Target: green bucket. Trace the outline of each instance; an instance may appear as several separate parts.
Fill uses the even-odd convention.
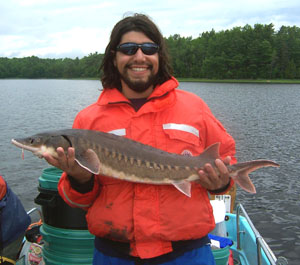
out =
[[[216,264],[217,265],[228,265],[229,257],[230,253],[229,248],[229,246],[224,247],[226,248],[214,249],[212,249],[212,251]]]
[[[43,253],[43,257],[46,265],[59,265],[63,264],[68,265],[74,265],[78,264],[83,265],[91,265],[93,260],[94,240],[94,236],[90,234],[88,230],[79,230],[65,229],[53,227],[46,224],[43,224],[40,229],[44,242]]]
[[[41,176],[39,178],[39,186],[45,189],[52,190],[57,190],[57,186],[60,178],[63,172],[63,171],[55,167],[50,167],[45,169],[44,169]]]
[[[36,204],[41,205],[42,209],[43,216],[43,220],[45,224],[55,227],[67,229],[78,229],[87,230],[87,225],[85,216],[86,212],[82,209],[78,208],[74,208],[68,205],[59,195],[57,186],[62,174],[62,170],[55,167],[50,167],[45,169],[44,169],[39,179],[39,185],[38,189],[40,193],[34,200]]]

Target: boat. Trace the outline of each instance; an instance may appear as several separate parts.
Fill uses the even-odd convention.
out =
[[[234,213],[226,213],[224,222],[225,226],[227,239],[232,240],[232,245],[228,247],[229,251],[228,254],[222,255],[221,259],[216,260],[216,265],[228,265],[226,264],[235,265],[287,265],[288,261],[283,257],[279,257],[277,258],[271,249],[255,227],[245,209],[240,202],[236,207]],[[21,251],[22,254],[17,261],[15,265],[23,265],[34,264],[28,262],[28,255],[24,255],[24,251]],[[30,214],[38,210],[40,216],[42,214],[38,208],[33,208],[27,213]],[[28,245],[25,240],[23,248]],[[43,244],[41,244],[40,247],[43,253]],[[45,264],[42,260],[38,264]],[[35,242],[35,248],[37,245]]]
[[[56,168],[51,167],[43,170],[42,174],[39,178],[39,188],[40,193],[35,200],[36,204],[41,205],[41,209],[36,207],[27,212],[30,215],[38,213],[38,217],[42,222],[34,223],[31,227],[39,227],[38,233],[34,238],[39,239],[35,242],[29,241],[26,236],[16,265],[27,265],[31,264],[38,265],[46,264],[55,265],[59,265],[63,264],[70,265],[88,265],[92,264],[94,242],[94,236],[89,233],[86,227],[85,212],[80,209],[72,208],[65,203],[58,194],[57,185],[62,172]],[[276,257],[271,249],[255,227],[245,209],[241,203],[235,203],[232,199],[232,195],[215,195],[211,200],[216,226],[209,236],[211,237],[213,253],[216,261],[216,265],[285,265],[289,262],[283,257]]]
[[[226,228],[227,232],[227,237],[233,241],[233,244],[230,249],[233,255],[234,264],[247,265],[284,265],[288,264],[287,258],[281,257],[277,258],[271,249],[255,227],[245,209],[241,203],[236,205],[236,209],[234,213],[227,213],[225,219]]]

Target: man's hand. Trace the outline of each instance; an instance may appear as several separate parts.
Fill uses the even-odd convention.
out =
[[[205,164],[203,169],[198,172],[199,176],[199,180],[196,182],[198,183],[203,187],[208,190],[212,191],[221,189],[227,185],[229,184],[230,178],[228,170],[226,166],[230,164],[231,158],[232,157],[228,156],[222,161],[221,159],[216,159],[215,161],[215,165],[217,169],[216,171],[213,166],[209,163]]]
[[[75,160],[75,149],[71,147],[68,148],[68,151],[66,155],[62,147],[58,147],[57,150],[58,158],[54,158],[54,157],[47,153],[44,153],[43,156],[47,162],[53,166],[58,168],[62,170],[75,179],[80,183],[84,183],[88,181],[92,177],[92,173],[91,173],[85,169],[78,165],[78,164]]]

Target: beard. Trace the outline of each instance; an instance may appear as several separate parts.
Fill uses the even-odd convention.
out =
[[[130,78],[127,71],[129,67],[130,66],[126,66],[123,72],[124,73],[121,73],[119,72],[121,78],[126,84],[129,88],[138,93],[142,93],[147,90],[150,86],[154,86],[153,87],[156,85],[157,75],[152,72],[152,66],[148,66],[150,67],[150,74],[147,79],[148,80],[144,80],[140,79],[134,80]]]

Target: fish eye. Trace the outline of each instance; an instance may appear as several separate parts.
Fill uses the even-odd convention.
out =
[[[40,142],[40,138],[30,138],[30,144],[40,143],[38,142]]]

